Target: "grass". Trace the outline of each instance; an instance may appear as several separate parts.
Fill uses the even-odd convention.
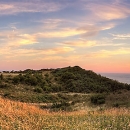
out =
[[[106,110],[100,109],[95,111],[91,110],[78,111],[70,112],[50,112],[47,110],[43,110],[35,106],[24,103],[12,101],[6,99],[0,98],[0,129],[3,130],[33,130],[31,129],[40,130],[129,130],[130,128],[130,110],[125,108],[115,108]]]

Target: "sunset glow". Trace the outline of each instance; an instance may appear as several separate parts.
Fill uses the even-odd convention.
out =
[[[22,70],[29,69],[56,68],[70,66],[79,66],[87,70],[92,70],[96,72],[107,72],[126,73],[130,73],[130,0],[19,0],[1,0],[0,3],[0,58],[1,62],[0,66],[0,70]]]

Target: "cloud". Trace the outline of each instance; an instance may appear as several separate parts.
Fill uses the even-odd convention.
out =
[[[41,38],[60,38],[74,36],[79,35],[85,33],[85,31],[83,30],[78,30],[71,28],[73,29],[69,28],[64,29],[55,31],[51,31],[47,32],[49,31],[37,33],[36,32],[35,36]]]
[[[109,34],[111,35],[115,38],[113,39],[121,39],[125,40],[126,39],[130,39],[130,34]]]
[[[37,38],[36,39],[33,35],[29,34],[19,34],[21,35],[17,35],[18,40],[17,38],[18,41],[19,39],[19,42],[17,41],[20,45],[26,45],[31,44],[38,43]]]
[[[108,24],[98,25],[94,24],[96,25],[88,25],[82,26],[77,29],[79,31],[86,31],[80,35],[84,36],[82,37],[90,37],[95,36],[101,31],[108,30],[114,27],[115,27],[116,24],[114,23],[106,23]]]
[[[89,41],[85,40],[77,40],[73,41],[67,41],[59,44],[69,45],[68,46],[82,47],[92,47],[96,45],[96,41],[91,41],[87,40]]]
[[[76,22],[72,21],[67,22],[69,21],[61,19],[60,19],[46,19],[44,20],[38,21],[44,24],[41,25],[42,27],[41,33],[39,28],[39,30],[40,31],[35,34],[36,37],[45,38],[58,38],[74,36],[79,35],[85,37],[89,37],[96,36],[99,32],[100,31],[107,30],[112,28],[116,26],[116,24],[111,22],[112,23],[100,24],[101,25],[95,24],[90,25],[84,24],[82,26],[82,21],[81,24],[77,23],[77,20]],[[67,23],[66,22],[72,26],[72,23],[75,27],[69,27],[63,23]]]
[[[4,43],[2,44],[6,44],[8,46],[18,47],[18,46],[31,44],[38,43],[37,39],[32,35],[30,34],[21,34],[21,32],[20,31],[16,31],[12,30],[10,31],[4,31],[0,33],[0,39],[3,38],[4,39]]]
[[[125,43],[115,43],[115,44],[109,41],[103,40],[97,41],[99,40],[92,40],[80,39],[76,39],[78,40],[67,41],[59,43],[57,44],[60,45],[65,45],[75,47],[85,47],[83,48],[87,47],[85,48],[90,47],[115,47],[113,46],[118,47],[124,46]]]
[[[59,47],[55,47],[47,49],[34,49],[36,48],[26,49],[16,48],[12,46],[10,46],[10,43],[8,46],[4,46],[0,48],[0,56],[5,58],[6,59],[10,59],[10,58],[14,59],[12,58],[17,59],[17,58],[20,59],[22,57],[27,57],[25,58],[31,57],[29,58],[34,57],[32,58],[39,57],[50,56],[66,54],[70,52],[74,52],[75,49],[72,47],[65,46]]]
[[[62,47],[57,47],[52,49],[48,49],[44,50],[44,48],[41,52],[41,54],[50,55],[58,54],[62,54],[70,52],[73,52],[74,50],[74,48],[66,46]]]
[[[100,30],[100,28],[94,25],[85,25],[87,26],[82,26],[76,29],[79,31],[83,31],[85,32],[81,34],[81,36],[86,37],[90,37],[94,36],[98,34]]]
[[[82,35],[82,34],[86,33],[86,30],[78,30],[74,28],[66,28],[57,30],[53,29],[55,30],[49,30],[41,31],[43,30],[41,27],[41,30],[36,31],[33,33],[24,33],[28,31],[28,30],[21,29],[21,30],[18,29],[13,26],[13,29],[11,26],[11,29],[2,31],[0,33],[0,39],[1,41],[4,40],[1,44],[5,45],[9,47],[19,47],[25,45],[40,43],[39,44],[42,42],[39,40],[44,39],[44,41],[46,37],[46,39],[55,38],[65,38],[74,36],[78,35]]]
[[[46,37],[46,39],[55,38],[66,38],[79,35],[80,36],[84,36],[89,37],[97,35],[97,33],[101,30],[103,30],[111,28],[113,25],[109,24],[111,25],[107,24],[109,25],[98,26],[98,27],[94,25],[90,25],[82,27],[75,29],[77,28],[66,28],[62,29],[46,30],[44,31],[42,28],[37,30],[33,33],[24,33],[30,30],[23,30],[25,29],[20,30],[15,27],[16,26],[11,26],[11,29],[9,30],[1,31],[0,34],[0,40],[2,41],[1,44],[5,45],[11,48],[16,48],[27,45],[32,44],[38,44],[36,43],[42,44],[41,41],[42,38],[44,41]],[[62,44],[70,46],[85,47],[97,46],[96,43],[96,41],[92,40],[94,41],[89,40],[77,39],[79,40],[75,40],[63,42],[59,43]],[[55,20],[54,23],[56,23],[60,22],[60,20]],[[52,20],[49,20],[45,22],[47,23],[51,21],[52,23]]]
[[[120,3],[116,2],[116,4],[114,3],[107,3],[101,2],[103,3],[90,3],[84,7],[86,8],[86,9],[90,11],[91,15],[89,16],[92,20],[93,19],[101,21],[105,20],[106,21],[114,20],[119,19],[123,19],[129,16],[130,14],[130,10],[129,6],[124,5]]]
[[[41,0],[33,1],[35,0],[29,1],[23,0],[20,2],[21,1],[15,2],[0,2],[0,15],[7,15],[20,13],[27,12],[32,12],[30,13],[39,12],[44,12],[44,13],[57,11],[61,9],[62,7],[63,6],[59,3],[53,2],[47,2],[44,0],[43,1]]]
[[[113,28],[118,24],[114,23],[106,23],[108,24],[104,24],[101,26],[101,30],[108,30]]]
[[[130,54],[130,48],[118,48],[120,49],[112,50],[113,51],[107,50],[101,50],[96,52],[90,53],[89,52],[86,56],[85,54],[85,57],[94,58],[104,58],[116,56],[122,55],[126,55]]]
[[[42,24],[41,27],[42,25],[44,29],[54,29],[58,28],[61,24],[64,24],[62,23],[66,21],[62,19],[41,19],[43,20],[32,21],[35,22]]]

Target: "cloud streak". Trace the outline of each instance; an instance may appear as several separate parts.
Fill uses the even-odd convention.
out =
[[[120,39],[125,40],[126,39],[130,39],[130,34],[111,34],[114,38],[115,39]]]
[[[58,3],[54,2],[48,2],[44,0],[43,1],[39,0],[41,1],[37,0],[39,1],[27,1],[23,0],[25,1],[15,2],[0,2],[0,15],[8,15],[27,12],[33,13],[36,12],[41,12],[45,13],[50,12],[54,12],[60,10],[62,7],[62,5]]]
[[[130,48],[120,48],[112,51],[108,50],[100,50],[100,51],[87,54],[86,57],[93,58],[106,58],[115,56],[124,55],[129,55],[130,53]]]
[[[85,40],[77,40],[73,41],[67,41],[59,44],[65,45],[77,47],[91,47],[96,46],[96,41],[91,41],[87,40],[89,41]]]

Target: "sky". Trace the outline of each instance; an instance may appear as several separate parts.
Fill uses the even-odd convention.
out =
[[[102,72],[125,73],[130,73],[130,0],[1,0],[0,3],[0,70],[19,70],[32,69],[55,68],[60,68],[68,66],[79,66],[87,70],[92,70],[95,72]]]

